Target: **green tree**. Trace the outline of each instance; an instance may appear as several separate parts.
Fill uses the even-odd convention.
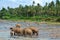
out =
[[[58,0],[56,0],[56,15],[59,16],[60,16],[60,1]]]

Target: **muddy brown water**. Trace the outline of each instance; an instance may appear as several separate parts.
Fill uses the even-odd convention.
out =
[[[60,40],[60,25],[58,24],[52,24],[54,25],[50,24],[44,24],[46,23],[39,24],[32,22],[19,22],[7,21],[3,21],[1,22],[0,20],[0,40]],[[9,28],[13,26],[14,28],[15,24],[21,24],[21,27],[24,28],[31,26],[36,26],[34,27],[40,28],[39,33],[40,34],[36,37],[37,36],[30,37],[18,36],[16,36],[10,37],[10,29]]]

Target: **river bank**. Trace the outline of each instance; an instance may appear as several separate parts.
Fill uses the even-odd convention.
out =
[[[0,22],[4,22],[8,21],[9,23],[9,21],[18,22],[29,22],[29,23],[33,22],[37,24],[60,24],[60,22],[56,22],[46,21],[38,21],[26,20],[21,19],[19,20],[7,20],[3,19],[5,20],[0,19]]]

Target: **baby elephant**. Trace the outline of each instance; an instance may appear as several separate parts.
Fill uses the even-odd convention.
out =
[[[38,37],[38,29],[34,27],[29,27],[29,29],[31,29],[33,33],[34,36],[36,34]]]

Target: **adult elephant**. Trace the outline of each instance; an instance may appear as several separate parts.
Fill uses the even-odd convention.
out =
[[[23,35],[25,36],[30,35],[28,36],[32,36],[33,33],[31,29],[27,28],[24,28],[23,31]]]
[[[11,36],[17,35],[20,36],[18,35],[28,36],[26,35],[32,36],[33,33],[31,29],[27,28],[21,29],[23,28],[10,28],[11,32],[10,31]]]
[[[10,28],[11,32],[10,34],[13,35],[25,35],[23,36],[30,35],[31,36],[36,34],[37,36],[38,34],[38,29],[34,27],[24,28],[25,29],[20,28],[19,24],[18,26],[17,26],[14,28]]]
[[[33,26],[29,27],[29,29],[31,29],[33,33],[34,36],[36,34],[38,37],[38,29],[35,27],[31,27]]]
[[[10,33],[11,36],[14,35],[22,34],[22,29],[20,27],[21,25],[20,24],[16,24],[16,27],[11,27],[10,30],[11,30]]]
[[[23,35],[23,29],[21,28],[15,27],[17,28],[10,28],[11,32],[10,31],[11,36],[14,35]]]

